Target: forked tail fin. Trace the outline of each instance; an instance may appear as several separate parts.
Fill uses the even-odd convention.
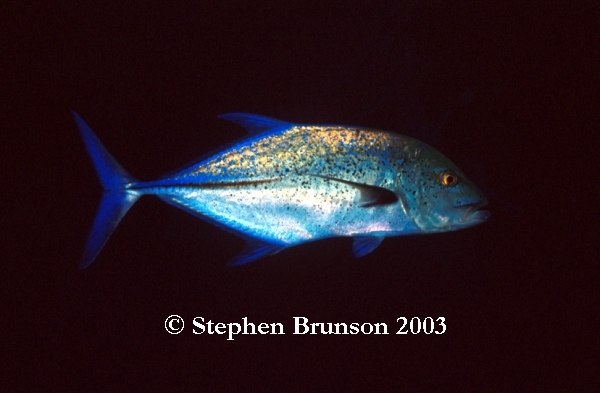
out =
[[[74,116],[89,154],[93,162],[104,190],[98,211],[90,233],[88,237],[82,261],[78,269],[84,269],[92,263],[112,233],[126,213],[142,194],[127,188],[127,185],[137,182],[120,165],[110,154],[90,128],[79,115],[73,112]]]

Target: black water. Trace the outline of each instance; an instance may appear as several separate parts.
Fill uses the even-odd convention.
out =
[[[162,3],[93,4],[80,2],[64,5],[36,4],[7,9],[2,37],[3,89],[3,179],[5,257],[2,264],[3,382],[13,390],[157,390],[300,389],[482,391],[597,391],[598,359],[598,276],[594,229],[586,230],[597,211],[597,167],[586,149],[598,128],[590,119],[594,106],[592,55],[594,30],[585,23],[592,11],[581,8],[555,9],[548,5],[473,4],[435,1],[376,1],[339,8],[309,1],[268,6]],[[142,198],[127,215],[93,265],[82,272],[76,269],[102,192],[70,113],[73,109],[85,119],[115,157],[135,177],[149,181],[245,134],[241,128],[216,118],[222,112],[245,111],[297,122],[360,125],[408,134],[433,145],[455,162],[489,196],[492,218],[481,226],[446,234],[387,239],[376,251],[361,259],[352,258],[350,239],[332,239],[293,248],[248,266],[228,268],[225,263],[243,248],[243,240],[153,198]],[[294,335],[294,317],[305,317],[311,322],[388,324],[389,335]],[[225,335],[193,334],[195,316],[221,323],[282,323],[286,335],[238,335],[230,342]],[[445,333],[396,335],[400,318],[445,318]],[[167,334],[164,320],[174,313],[186,320],[180,335]]]

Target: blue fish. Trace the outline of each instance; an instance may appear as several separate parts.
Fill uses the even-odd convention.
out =
[[[84,251],[81,270],[91,264],[128,210],[143,195],[155,195],[166,202],[244,238],[248,246],[229,263],[241,265],[278,252],[289,247],[324,238],[347,236],[353,238],[353,254],[358,257],[368,254],[380,245],[385,237],[450,231],[469,227],[486,221],[491,213],[480,209],[488,203],[480,190],[448,159],[432,147],[415,139],[395,133],[354,126],[296,124],[246,113],[230,113],[219,116],[244,127],[250,132],[246,138],[172,175],[148,182],[138,181],[128,174],[108,152],[82,118],[72,112],[104,189],[101,203]]]

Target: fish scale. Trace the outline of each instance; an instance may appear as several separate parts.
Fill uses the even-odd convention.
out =
[[[335,176],[347,174],[347,180],[360,181],[373,181],[375,176],[383,170],[380,160],[393,152],[401,161],[404,148],[407,144],[397,134],[340,127],[312,126],[298,126],[269,135],[258,141],[249,141],[177,174],[173,177],[189,179],[214,179],[229,181],[251,177],[255,179],[285,176],[291,173],[298,175],[313,173]],[[366,178],[371,174],[371,179]]]
[[[108,152],[86,123],[74,112],[75,118],[104,189],[102,201],[85,249],[81,269],[91,264],[129,208],[143,195],[155,195],[168,203],[244,238],[248,247],[230,262],[234,265],[247,263],[301,243],[332,237],[345,236],[354,238],[353,251],[356,256],[365,255],[377,248],[385,237],[422,233],[441,232],[469,227],[486,221],[490,213],[479,209],[488,202],[474,184],[451,162],[435,149],[415,139],[398,134],[361,127],[328,125],[300,125],[251,114],[233,113],[220,116],[243,126],[251,133],[248,137],[181,171],[154,181],[140,182],[129,175]]]

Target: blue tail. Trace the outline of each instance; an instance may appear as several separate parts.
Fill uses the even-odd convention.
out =
[[[142,194],[126,187],[136,182],[118,163],[108,152],[90,128],[79,115],[73,112],[74,117],[76,121],[89,154],[93,162],[104,190],[103,196],[85,248],[79,269],[84,269],[92,263],[112,233],[126,213]]]

